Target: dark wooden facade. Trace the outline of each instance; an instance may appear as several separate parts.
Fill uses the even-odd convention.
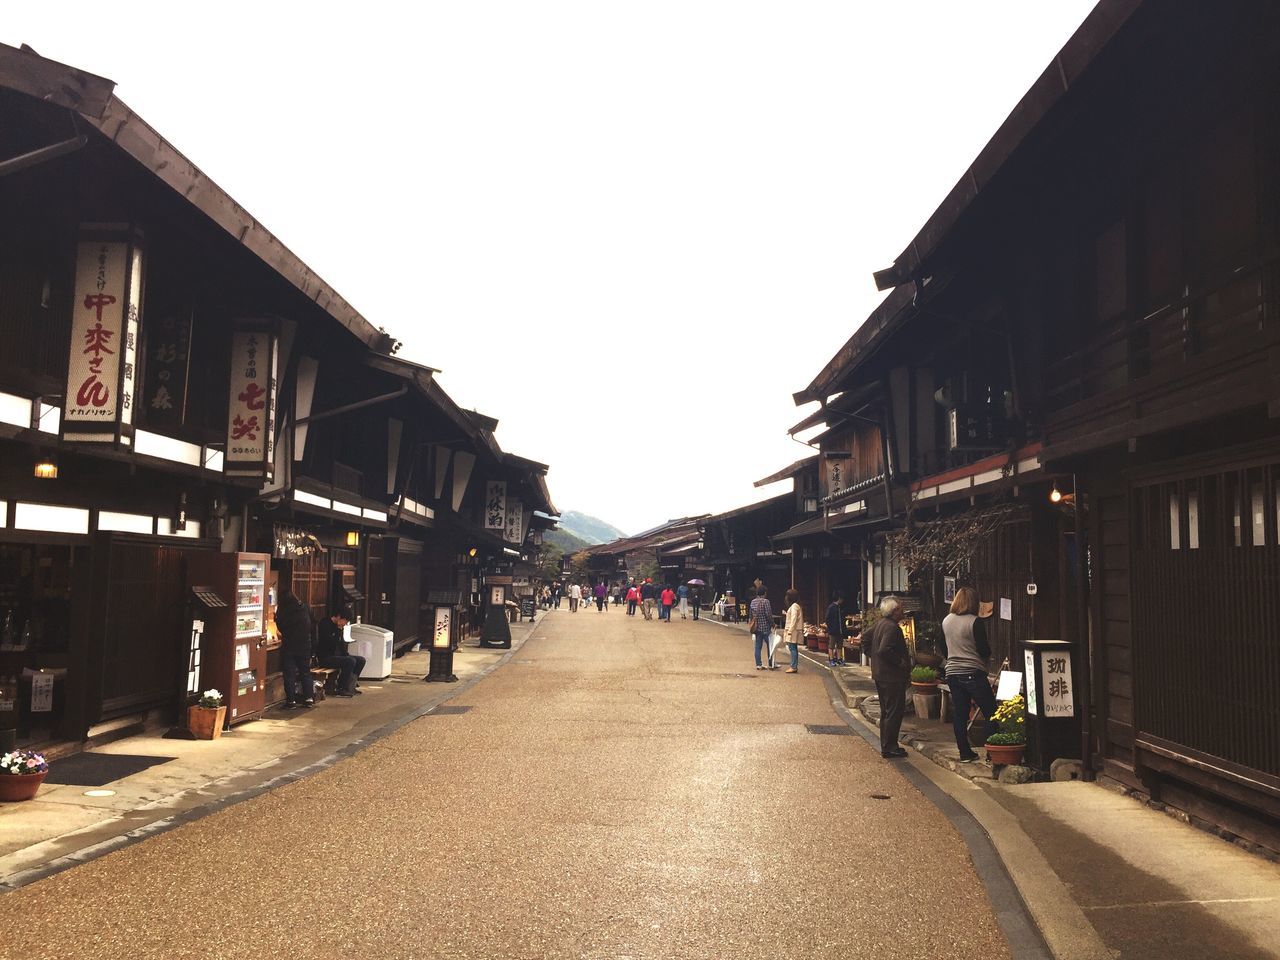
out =
[[[29,687],[23,690],[19,731],[25,740],[82,739],[105,727],[174,711],[190,688],[182,659],[192,633],[191,557],[248,550],[270,555],[278,583],[290,583],[318,620],[339,604],[414,641],[438,603],[457,604],[461,624],[479,607],[470,573],[535,549],[523,539],[533,509],[555,516],[545,482],[546,466],[503,451],[493,436],[498,421],[459,409],[433,379],[434,370],[396,358],[394,339],[369,323],[183,156],[112,95],[111,82],[0,45],[0,330],[7,344],[0,370],[0,679],[39,669],[56,675],[52,712],[32,716]],[[142,255],[125,288],[133,291],[136,357],[118,380],[117,440],[92,443],[59,426],[58,412],[66,400],[76,303],[77,243],[104,233],[127,238]],[[264,453],[259,476],[233,474],[227,448],[233,376],[233,332],[250,323],[275,350],[275,462]],[[480,530],[485,483],[499,478],[524,506],[526,522],[513,544]],[[267,654],[266,703],[280,697],[278,656]],[[48,458],[57,462],[57,479],[35,479],[32,465]]]
[[[1280,553],[1280,419],[1277,310],[1280,285],[1280,133],[1271,121],[1280,105],[1280,11],[1266,4],[1103,1],[1031,91],[912,244],[878,279],[897,288],[797,400],[822,400],[833,445],[840,406],[879,396],[893,489],[909,491],[910,505],[894,503],[898,522],[921,528],[999,503],[1020,511],[976,546],[964,566],[982,595],[1011,597],[1014,615],[997,653],[1033,636],[1073,640],[1086,768],[1280,850]],[[957,445],[952,434],[951,410],[976,429]],[[912,587],[936,595],[935,571]]]

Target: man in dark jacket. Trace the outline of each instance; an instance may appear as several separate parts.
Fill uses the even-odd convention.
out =
[[[880,726],[882,757],[887,759],[907,756],[907,752],[899,746],[898,739],[904,714],[906,690],[910,680],[911,658],[899,622],[906,613],[897,599],[891,597],[881,601],[880,608],[883,618],[875,623],[863,636],[863,645],[870,658],[872,675],[877,689],[881,713]]]
[[[366,664],[366,658],[348,653],[348,647],[345,637],[345,628],[351,620],[350,608],[342,608],[320,623],[318,631],[317,658],[321,666],[338,669],[340,673],[337,685],[337,696],[349,698],[360,694],[357,685],[357,678]]]
[[[843,611],[842,607],[844,598],[842,593],[836,591],[826,611],[825,622],[827,627],[829,650],[829,666],[844,665],[843,655],[845,634]]]
[[[311,659],[313,654],[312,625],[309,609],[286,587],[280,587],[275,615],[276,627],[281,639],[281,653],[283,676],[286,695],[285,709],[291,709],[297,706],[310,706],[314,704],[313,683],[310,671]]]

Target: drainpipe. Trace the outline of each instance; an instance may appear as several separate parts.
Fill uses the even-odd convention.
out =
[[[81,129],[75,113],[70,112],[72,126],[76,135],[71,138],[0,161],[0,177],[9,175],[39,164],[74,152],[84,147],[88,142],[88,136]]]
[[[1089,612],[1090,608],[1087,555],[1082,514],[1083,501],[1075,472],[1072,474],[1072,484],[1074,507],[1074,533],[1076,542],[1078,595],[1077,616],[1078,649],[1082,657],[1078,675],[1080,679],[1082,711],[1081,718],[1081,761],[1084,780],[1096,780],[1092,754],[1092,710],[1090,641],[1089,632],[1090,621]]]

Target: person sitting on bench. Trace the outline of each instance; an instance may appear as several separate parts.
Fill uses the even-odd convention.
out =
[[[348,643],[345,639],[345,629],[352,617],[350,609],[344,607],[320,622],[318,630],[317,657],[319,666],[338,669],[337,696],[347,698],[362,694],[358,687],[357,678],[365,667],[366,658],[348,653]]]

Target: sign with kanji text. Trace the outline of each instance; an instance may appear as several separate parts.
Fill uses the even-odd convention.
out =
[[[506,509],[504,539],[508,542],[519,545],[523,540],[524,527],[523,522],[523,503],[519,498],[508,496],[506,500]]]
[[[182,316],[167,314],[149,321],[143,366],[144,384],[140,402],[144,409],[147,427],[160,430],[180,428],[185,422],[192,317],[189,312]]]
[[[1042,687],[1040,695],[1044,717],[1074,717],[1074,708],[1072,684],[1071,655],[1069,650],[1056,650],[1042,654]]]
[[[1035,656],[1031,650],[1024,650],[1024,656],[1026,691],[1026,708],[1029,715],[1039,715],[1035,669]]]
[[[142,252],[126,239],[112,240],[85,240],[78,243],[68,369],[63,414],[64,439],[99,442],[116,442],[121,425],[132,424],[137,341],[141,312]]]
[[[491,480],[486,483],[485,489],[484,514],[484,528],[488,530],[504,531],[506,523],[506,481],[497,481]]]
[[[437,606],[435,610],[432,643],[432,647],[436,649],[448,649],[451,645],[451,629],[452,609],[447,606]]]
[[[274,472],[274,443],[277,379],[277,354],[275,336],[265,329],[237,329],[232,336],[231,360],[225,466],[227,476],[251,476],[271,480]]]

